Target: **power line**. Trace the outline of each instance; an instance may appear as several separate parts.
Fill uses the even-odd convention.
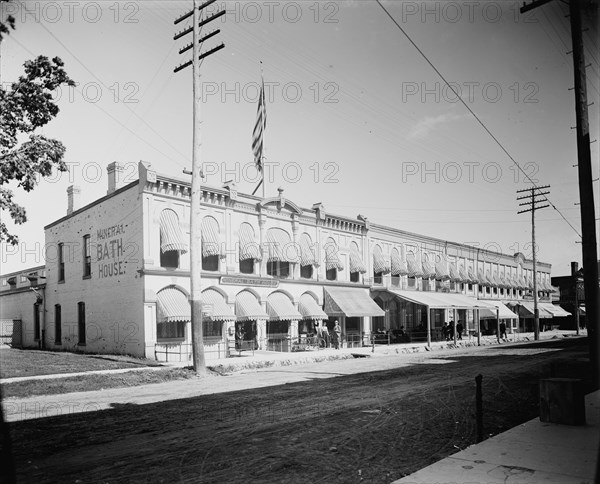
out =
[[[525,177],[527,179],[532,183],[533,187],[536,187],[536,184],[526,172],[512,156],[485,124],[481,120],[477,115],[467,104],[458,93],[455,89],[445,78],[442,74],[429,59],[383,5],[380,0],[376,0],[378,4],[397,27],[404,35],[424,59],[437,74],[471,114],[502,150]],[[546,197],[546,201],[552,206],[580,238],[581,236],[575,228],[563,215],[554,204],[552,204]]]

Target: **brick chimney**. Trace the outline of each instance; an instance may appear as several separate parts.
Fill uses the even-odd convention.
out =
[[[108,186],[107,195],[112,193],[125,185],[124,180],[124,169],[123,165],[116,161],[111,163],[107,166],[108,180]]]
[[[575,277],[578,271],[578,262],[571,262],[571,275]]]
[[[67,188],[68,202],[67,215],[70,215],[81,207],[80,197],[81,191],[80,186],[72,185]]]

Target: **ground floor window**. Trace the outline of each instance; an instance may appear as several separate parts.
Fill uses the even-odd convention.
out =
[[[315,321],[311,319],[304,319],[299,321],[298,326],[298,333],[300,334],[311,335],[315,335],[316,333]]]
[[[78,345],[86,345],[86,329],[85,302],[79,302],[78,305]]]
[[[157,340],[168,339],[185,339],[185,329],[186,321],[162,321],[157,324]]]
[[[54,316],[55,326],[55,344],[61,344],[62,340],[62,324],[61,309],[61,305],[56,303],[55,308]]]
[[[34,339],[39,341],[40,337],[40,304],[36,303],[33,305],[34,317]]]
[[[267,321],[267,336],[270,337],[273,335],[277,335],[279,336],[288,334],[289,326],[289,321]]]
[[[223,325],[222,321],[215,321],[210,318],[203,318],[203,336],[210,337],[222,337],[222,329]]]

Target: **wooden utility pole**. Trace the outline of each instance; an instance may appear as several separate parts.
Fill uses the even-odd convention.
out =
[[[197,0],[193,0],[193,10],[183,15],[174,22],[176,24],[192,16],[193,26],[175,35],[174,41],[191,32],[193,36],[192,43],[179,50],[180,54],[192,48],[192,60],[185,63],[175,68],[173,72],[177,72],[192,64],[193,86],[193,142],[190,222],[190,280],[191,328],[193,363],[194,371],[199,375],[205,374],[206,370],[203,337],[201,286],[202,256],[201,225],[202,218],[201,205],[201,185],[203,176],[201,154],[201,132],[202,122],[200,106],[201,98],[200,69],[200,60],[223,48],[223,43],[201,55],[201,44],[207,39],[219,33],[219,29],[200,38],[200,28],[209,22],[225,14],[225,10],[201,20],[201,10],[217,0],[210,0],[199,6]]]
[[[584,285],[588,336],[593,383],[600,386],[600,360],[598,350],[600,345],[598,329],[600,289],[598,283],[598,264],[595,207],[591,160],[586,77],[581,15],[583,0],[570,0],[569,4],[574,72],[574,82],[576,121],[578,168],[582,242],[582,254],[584,277]],[[552,0],[537,0],[528,5],[524,5],[519,11],[523,13],[547,3]]]
[[[529,208],[519,211],[518,214],[527,212],[531,212],[532,216],[532,229],[533,271],[533,285],[534,307],[534,339],[539,341],[539,313],[537,287],[537,268],[536,253],[535,230],[535,211],[549,206],[548,204],[542,205],[536,205],[546,201],[545,195],[549,194],[549,192],[535,192],[538,190],[549,188],[549,185],[541,187],[533,187],[517,191],[519,193],[530,192],[530,194],[519,197],[516,199],[519,200],[532,199],[529,201],[523,202],[518,205],[523,206],[529,206]],[[544,197],[542,200],[535,197]]]

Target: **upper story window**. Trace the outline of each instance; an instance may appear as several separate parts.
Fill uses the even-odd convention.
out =
[[[58,282],[63,282],[65,279],[65,261],[64,244],[59,242],[58,247]]]
[[[181,229],[178,216],[174,210],[166,209],[161,211],[160,220],[160,266],[167,268],[179,268],[180,264],[180,255],[186,253],[188,249],[188,245]]]
[[[324,247],[325,257],[326,275],[326,279],[333,281],[338,279],[338,271],[342,271],[344,268],[339,251],[338,247],[336,243],[332,238],[328,238],[325,242]]]
[[[91,277],[91,239],[89,234],[83,237],[83,277]]]
[[[298,239],[298,245],[300,264],[300,277],[306,279],[313,279],[314,267],[317,261],[313,249],[313,244],[310,236],[306,233],[302,233]]]
[[[297,250],[295,246],[292,242],[289,235],[285,230],[278,228],[270,228],[267,233],[267,241],[266,243],[268,252],[267,269],[267,274],[274,277],[285,278],[290,277],[291,271],[291,263],[297,261]]]
[[[239,231],[239,272],[245,274],[254,274],[255,261],[260,261],[262,258],[259,245],[256,241],[254,228],[248,223],[241,223]]]
[[[210,216],[205,216],[202,221],[201,240],[202,238],[202,269],[206,271],[219,271],[220,267],[220,259],[224,258],[225,254],[220,239],[220,229],[219,224],[215,218]]]

